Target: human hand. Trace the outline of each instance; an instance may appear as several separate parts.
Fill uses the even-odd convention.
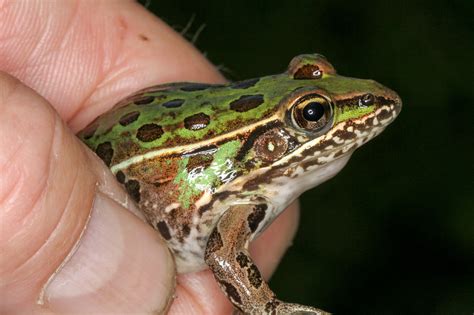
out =
[[[127,1],[39,1],[0,1],[0,71],[0,165],[0,313],[139,313],[164,312],[172,301],[169,314],[222,314],[231,310],[230,304],[221,292],[209,271],[177,276],[176,291],[173,260],[165,244],[156,232],[144,222],[139,212],[102,162],[73,135],[121,99],[139,89],[164,82],[175,81],[221,82],[224,78],[194,48],[171,29],[136,3]],[[266,277],[271,274],[290,242],[296,228],[298,217],[297,206],[284,213],[251,247],[252,256]]]

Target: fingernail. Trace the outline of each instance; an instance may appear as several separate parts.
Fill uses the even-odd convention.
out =
[[[78,312],[83,313],[96,312],[120,312],[163,311],[169,303],[174,287],[174,263],[168,249],[156,232],[128,211],[99,191],[94,201],[91,217],[75,251],[53,277],[46,287],[43,299],[46,307],[54,312]]]

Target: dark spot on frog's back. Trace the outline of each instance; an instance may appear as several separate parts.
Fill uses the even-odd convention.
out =
[[[125,183],[125,186],[126,190],[133,199],[134,201],[138,203],[140,200],[140,185],[138,181],[134,180],[129,180],[129,181]]]
[[[265,204],[259,204],[254,207],[253,211],[249,215],[247,219],[249,227],[253,234],[253,232],[255,232],[259,225],[262,220],[264,219],[266,210],[267,210],[267,205]]]
[[[207,127],[207,126],[210,122],[210,117],[207,115],[201,112],[185,118],[184,121],[184,125],[186,129],[191,130],[199,130]]]
[[[119,121],[120,125],[125,126],[137,120],[140,115],[140,112],[138,111],[133,111],[122,116]]]
[[[141,141],[146,142],[150,142],[155,140],[159,138],[163,135],[164,132],[161,126],[153,123],[149,123],[151,124],[146,124],[142,126],[138,129],[136,137]]]
[[[261,94],[256,94],[254,95],[244,95],[230,103],[230,108],[235,111],[240,112],[245,112],[255,108],[264,103],[264,96]]]
[[[159,221],[157,224],[157,229],[165,240],[170,240],[171,238],[171,236],[168,225],[163,221]]]
[[[153,102],[155,98],[154,96],[140,96],[133,99],[133,103],[135,103],[137,105],[145,105],[149,104]]]
[[[182,106],[182,104],[186,101],[183,99],[175,99],[168,101],[161,105],[167,108],[176,108]]]
[[[233,89],[246,89],[256,85],[255,84],[260,81],[260,78],[254,78],[256,79],[251,79],[243,81],[233,83],[230,87]]]
[[[110,166],[111,162],[113,157],[114,151],[110,142],[105,142],[98,145],[95,151],[98,156],[102,159],[107,166]]]
[[[194,91],[205,90],[212,87],[218,87],[223,85],[214,84],[198,83],[190,83],[180,88],[183,91]]]

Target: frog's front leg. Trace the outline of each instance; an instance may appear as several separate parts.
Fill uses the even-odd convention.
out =
[[[247,314],[329,314],[316,308],[283,302],[278,300],[262,277],[258,269],[251,259],[247,250],[249,239],[256,230],[262,214],[261,210],[263,205],[236,205],[227,210],[221,218],[211,234],[206,247],[205,260],[212,271],[220,286],[236,308]]]

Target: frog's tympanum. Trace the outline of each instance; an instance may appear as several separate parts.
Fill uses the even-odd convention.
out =
[[[110,111],[100,116],[78,135],[104,161],[137,204],[151,226],[161,234],[174,254],[178,272],[185,273],[210,268],[222,289],[236,308],[245,314],[325,314],[316,308],[283,302],[272,292],[249,255],[248,244],[262,232],[283,210],[303,192],[333,177],[346,163],[354,150],[382,132],[401,110],[401,100],[396,93],[374,81],[340,76],[322,55],[298,55],[291,62],[287,71],[281,74],[220,85],[193,83],[174,83],[147,88],[121,102]]]

